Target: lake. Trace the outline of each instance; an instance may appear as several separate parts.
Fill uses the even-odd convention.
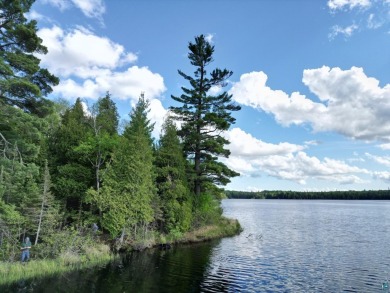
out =
[[[239,219],[244,230],[239,236],[193,245],[176,246],[169,250],[151,250],[129,254],[118,261],[103,267],[70,274],[62,277],[31,281],[23,281],[8,289],[12,292],[168,292],[381,292],[383,283],[390,277],[390,201],[344,201],[272,200],[240,200],[232,199],[222,201],[225,216]]]

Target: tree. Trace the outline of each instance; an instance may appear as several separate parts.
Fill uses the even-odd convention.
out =
[[[194,191],[198,197],[207,187],[208,183],[220,185],[225,185],[230,181],[230,177],[238,176],[239,174],[230,169],[217,159],[221,156],[228,157],[231,152],[223,147],[229,143],[221,134],[224,131],[228,130],[231,124],[235,123],[235,118],[231,116],[231,112],[240,110],[240,107],[236,105],[232,102],[232,96],[225,92],[213,96],[210,90],[214,87],[222,87],[226,86],[226,81],[233,73],[225,69],[213,69],[208,77],[206,68],[213,60],[214,47],[205,39],[204,35],[196,36],[194,43],[189,43],[189,52],[188,57],[192,65],[196,67],[193,78],[179,70],[178,73],[191,84],[191,88],[182,87],[183,93],[180,97],[171,97],[183,106],[169,108],[176,114],[175,118],[183,123],[179,134],[183,140],[184,150],[188,158],[193,161],[194,181]]]
[[[175,231],[186,232],[190,227],[192,216],[192,203],[186,175],[186,162],[175,125],[169,116],[163,124],[163,133],[160,138],[156,158],[155,164],[157,168],[157,184],[159,191],[159,195],[162,201],[163,219],[164,230],[168,232]]]
[[[38,219],[38,223],[36,235],[35,240],[35,246],[38,243],[39,237],[42,233],[47,235],[53,232],[53,228],[57,224],[60,217],[59,209],[55,200],[50,190],[51,186],[51,180],[47,161],[45,161],[44,172],[43,176],[42,191],[40,201],[40,207]]]
[[[100,186],[100,172],[110,158],[114,147],[117,142],[117,130],[119,121],[117,109],[115,104],[111,99],[108,92],[105,97],[98,100],[96,104],[93,105],[89,124],[93,131],[89,133],[85,140],[81,142],[79,146],[74,150],[78,153],[94,168],[95,178],[95,188],[97,192],[99,192]]]
[[[82,206],[85,194],[89,187],[93,185],[94,181],[94,173],[91,168],[89,163],[80,152],[76,149],[91,135],[92,131],[88,123],[88,117],[85,115],[82,104],[80,99],[77,99],[73,107],[66,110],[63,116],[61,126],[55,132],[51,138],[49,143],[50,161],[50,165],[53,166],[51,173],[52,174],[54,191],[57,198],[65,200],[66,206],[69,212],[74,212],[78,210],[77,218],[78,222],[81,218],[82,210]]]
[[[96,113],[95,118],[96,116],[95,124],[97,129],[101,132],[105,132],[112,136],[113,135],[117,134],[118,127],[119,121],[119,116],[116,105],[112,100],[110,94],[107,92],[106,96],[98,100],[94,107],[93,112]]]
[[[142,95],[130,116],[132,120],[126,127],[123,135],[113,153],[111,162],[102,177],[103,181],[100,193],[92,192],[92,196],[94,201],[103,213],[102,225],[115,237],[121,232],[121,243],[127,230],[131,229],[136,237],[138,228],[142,228],[142,232],[146,232],[147,227],[154,219],[155,210],[153,207],[153,202],[156,198],[155,176],[153,166],[153,151],[151,133],[153,127],[147,117],[148,108],[149,104]]]
[[[28,112],[41,115],[46,114],[48,109],[45,105],[51,103],[42,97],[52,92],[52,87],[58,84],[59,80],[46,69],[39,67],[40,60],[33,54],[47,54],[47,48],[42,45],[42,41],[37,35],[37,24],[35,20],[27,21],[24,15],[29,11],[34,0],[5,0],[0,2],[0,106],[3,104],[16,106]]]

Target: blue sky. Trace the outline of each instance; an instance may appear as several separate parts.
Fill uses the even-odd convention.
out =
[[[171,95],[181,95],[181,86],[189,86],[177,73],[178,69],[190,74],[194,71],[187,59],[187,45],[196,35],[204,34],[215,47],[214,61],[210,67],[228,68],[234,73],[225,89],[212,89],[216,92],[223,90],[229,91],[242,110],[234,114],[238,121],[224,134],[230,141],[231,157],[223,161],[231,168],[242,173],[225,188],[239,190],[358,190],[387,189],[390,185],[390,49],[390,0],[280,0],[276,1],[234,0],[188,0],[184,1],[130,0],[37,0],[27,17],[39,20],[39,35],[50,52],[42,58],[42,65],[60,77],[61,81],[49,98],[65,98],[73,103],[78,96],[89,106],[109,90],[122,118],[126,119],[142,91],[151,102],[150,118],[157,123],[154,134],[157,138],[162,122],[172,101]]]

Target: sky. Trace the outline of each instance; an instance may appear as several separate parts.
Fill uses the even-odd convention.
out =
[[[179,96],[188,84],[178,73],[179,69],[188,74],[195,72],[188,59],[188,44],[202,33],[215,48],[214,61],[209,67],[209,72],[215,68],[228,69],[234,72],[225,88],[212,88],[213,93],[228,91],[241,110],[232,114],[237,120],[223,135],[229,140],[230,157],[221,159],[227,166],[241,174],[224,188],[231,190],[253,191],[270,190],[322,191],[389,189],[390,182],[390,0],[156,0],[37,0],[26,17],[38,20],[38,34],[49,51],[47,55],[40,55],[42,65],[61,79],[49,99],[63,98],[73,103],[79,96],[89,107],[108,91],[118,108],[121,119],[128,120],[132,108],[142,92],[150,101],[150,119],[155,122],[154,137],[159,138],[162,123],[173,101],[170,95]]]

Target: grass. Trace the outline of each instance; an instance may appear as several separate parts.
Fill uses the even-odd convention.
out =
[[[68,252],[55,259],[31,260],[28,262],[23,264],[20,262],[0,262],[0,285],[4,285],[11,284],[21,279],[30,279],[51,276],[69,272],[74,270],[78,270],[105,264],[114,259],[114,256],[109,251],[108,246],[104,253],[101,248],[99,250],[95,249],[91,249],[91,251],[84,255],[80,255]]]
[[[211,225],[204,226],[196,230],[185,233],[182,238],[177,240],[176,242],[181,243],[191,243],[205,241],[218,238],[226,237],[230,237],[238,234],[242,232],[242,229],[239,223],[236,219],[230,219],[222,217],[219,223]]]
[[[113,260],[115,257],[110,251],[109,246],[102,244],[88,247],[84,254],[79,254],[69,251],[61,254],[58,258],[54,259],[31,260],[27,263],[23,264],[19,262],[0,262],[0,285],[8,285],[23,279],[31,279],[51,276],[96,266],[103,265]],[[167,242],[171,244],[182,243],[192,243],[206,241],[217,238],[227,237],[236,235],[240,233],[242,229],[238,221],[234,219],[230,219],[222,217],[216,224],[203,226],[198,229],[182,234],[174,235],[151,235],[142,241],[133,243],[130,250],[141,250],[155,246]]]

